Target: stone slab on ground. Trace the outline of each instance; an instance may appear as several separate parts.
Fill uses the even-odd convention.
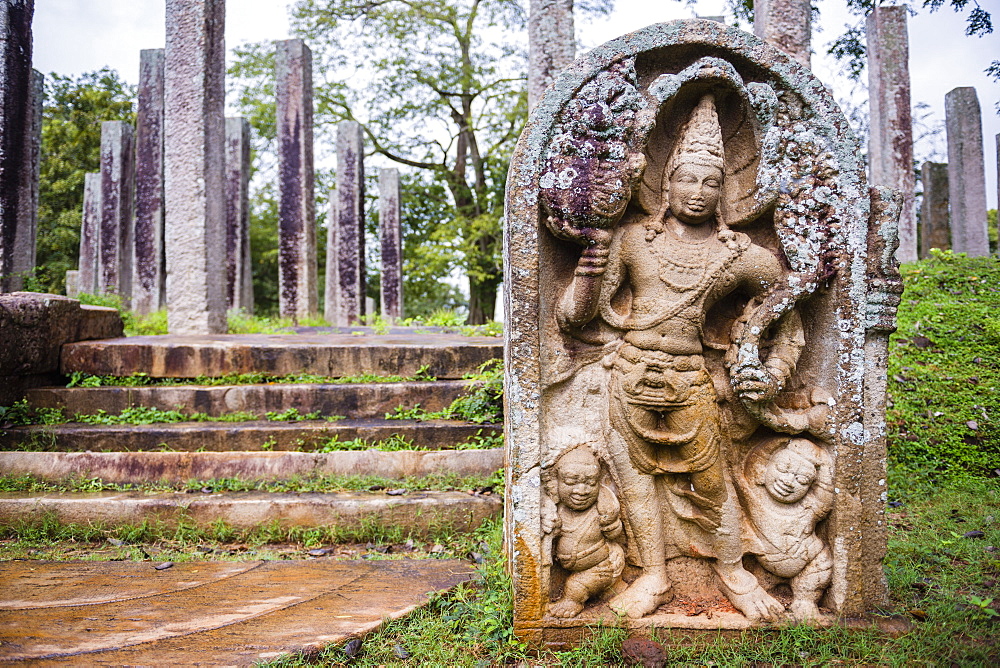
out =
[[[272,523],[285,527],[312,527],[335,526],[341,530],[360,529],[374,522],[384,527],[400,527],[405,535],[424,536],[437,530],[470,531],[501,512],[502,500],[499,495],[472,494],[464,492],[411,492],[393,497],[383,492],[349,493],[277,493],[255,492],[225,493],[175,493],[145,494],[138,492],[32,494],[0,493],[0,526],[51,519],[67,524],[99,524],[103,526],[131,526],[149,522],[175,526],[181,521],[205,528],[221,520],[236,528],[251,529]]]
[[[15,427],[0,431],[0,450],[34,450],[114,452],[164,449],[183,452],[207,451],[212,452],[273,450],[296,450],[314,448],[335,437],[341,442],[359,439],[371,443],[397,436],[412,442],[415,447],[429,449],[450,449],[479,435],[486,436],[501,432],[500,425],[482,425],[446,420],[419,421],[407,420],[357,420],[345,419],[332,422],[323,420],[291,422],[273,421],[214,422],[191,422],[156,424],[97,425],[74,423],[45,426]]]
[[[250,665],[292,652],[308,652],[378,628],[384,620],[401,617],[428,601],[428,593],[448,589],[471,578],[474,571],[468,564],[452,560],[314,561],[301,562],[181,563],[157,572],[151,562],[9,562],[0,564],[0,661],[32,661],[34,666],[52,663],[119,665]]]
[[[84,452],[0,452],[0,471],[12,476],[31,475],[40,479],[56,481],[72,477],[98,478],[108,483],[121,484],[148,482],[184,483],[190,480],[211,480],[227,478],[246,480],[276,480],[323,475],[360,475],[399,479],[447,473],[462,476],[478,475],[489,476],[503,466],[503,448],[479,450],[415,451],[378,451],[374,450],[321,453],[277,452],[121,452],[104,453]]]
[[[180,410],[187,413],[198,412],[214,416],[243,411],[263,417],[267,411],[280,412],[294,407],[302,414],[318,411],[323,415],[342,415],[349,418],[380,418],[399,407],[412,408],[418,405],[426,411],[437,412],[448,406],[471,386],[467,381],[450,381],[355,384],[290,384],[203,386],[100,387],[74,388],[51,387],[29,390],[26,394],[29,404],[37,408],[61,408],[67,415],[82,414],[96,414],[99,410],[118,415],[126,407],[141,406],[167,410]]]
[[[425,373],[440,379],[457,379],[474,372],[486,361],[502,357],[502,340],[497,338],[423,334],[370,336],[338,335],[252,335],[144,336],[64,346],[62,356],[62,372],[67,375],[77,371],[98,375],[126,376],[141,372],[155,378],[168,377],[189,378],[251,373],[275,375],[306,374],[339,377],[369,374],[412,376],[426,366]]]

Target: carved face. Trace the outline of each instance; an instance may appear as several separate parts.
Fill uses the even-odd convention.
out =
[[[578,448],[563,457],[558,464],[558,473],[557,480],[559,501],[568,508],[579,511],[591,507],[596,501],[598,496],[600,471],[596,458],[588,451],[582,448]]]
[[[696,164],[681,164],[671,176],[669,183],[669,207],[674,216],[682,222],[691,225],[698,225],[710,219],[715,215],[720,198],[723,175],[718,167]]]
[[[771,458],[765,470],[764,479],[764,486],[768,493],[777,501],[784,503],[794,503],[802,499],[806,494],[816,478],[816,468],[814,464],[801,456],[786,449],[782,449],[776,452]]]

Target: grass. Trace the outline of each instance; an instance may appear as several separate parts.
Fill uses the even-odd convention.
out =
[[[366,374],[350,376],[334,377],[311,374],[294,374],[275,376],[262,373],[235,374],[215,377],[201,376],[193,378],[154,378],[144,373],[139,373],[128,376],[109,376],[93,375],[82,372],[73,372],[66,387],[134,387],[186,385],[217,386],[259,384],[354,384],[389,383],[437,380],[428,372],[429,368],[426,364],[411,376]]]
[[[387,489],[404,489],[408,491],[499,490],[503,487],[502,470],[488,476],[461,476],[450,473],[431,474],[427,476],[392,479],[375,476],[341,475],[330,475],[298,477],[275,481],[262,481],[233,478],[202,480],[193,479],[183,483],[167,483],[153,482],[121,484],[107,482],[97,478],[73,477],[57,481],[50,481],[31,475],[0,475],[0,493],[57,493],[119,491],[158,492],[178,491],[187,492],[252,492],[298,493],[317,492],[329,493],[342,492],[380,492]]]
[[[931,259],[902,266],[905,290],[899,313],[899,328],[890,341],[888,432],[891,463],[912,478],[933,481],[955,475],[989,475],[1000,466],[1000,261],[996,257],[970,258],[948,252],[935,252]]]
[[[475,383],[470,389],[441,411],[429,412],[417,406],[410,408],[397,407],[396,411],[386,414],[387,419],[413,420],[458,419],[479,424],[497,424],[503,421],[503,371],[502,360],[494,359],[484,363],[475,374],[466,375],[465,379]]]
[[[110,414],[103,410],[93,414],[78,414],[67,416],[58,408],[31,408],[24,398],[9,407],[0,408],[0,420],[12,426],[41,424],[46,425],[64,424],[73,422],[97,425],[140,425],[188,422],[241,422],[263,420],[277,422],[294,422],[323,419],[332,422],[342,420],[344,416],[322,416],[319,411],[300,413],[297,408],[292,407],[282,411],[268,411],[262,416],[250,412],[240,411],[214,416],[201,412],[185,412],[180,410],[141,406],[132,406],[124,408],[120,413]]]

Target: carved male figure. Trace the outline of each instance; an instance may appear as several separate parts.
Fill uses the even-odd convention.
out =
[[[742,234],[729,230],[717,216],[726,166],[722,134],[711,93],[701,98],[679,136],[664,171],[661,209],[650,216],[626,218],[615,230],[589,228],[579,231],[586,244],[571,282],[559,306],[558,319],[563,330],[573,334],[598,316],[624,333],[611,371],[607,454],[642,571],[638,578],[612,602],[612,607],[635,618],[649,614],[670,598],[665,564],[669,552],[684,553],[690,541],[683,535],[667,535],[663,513],[675,513],[682,533],[692,532],[706,539],[712,550],[713,566],[730,601],[751,620],[773,619],[784,610],[742,566],[738,507],[728,490],[722,451],[721,417],[715,389],[703,357],[702,332],[709,309],[725,296],[739,291],[751,299],[762,296],[780,280],[784,271],[777,257]],[[763,405],[771,401],[794,371],[803,342],[800,318],[793,310],[776,324],[769,356],[758,367],[745,367],[731,379],[737,397],[745,403]],[[672,499],[663,499],[657,480],[665,481]]]
[[[767,441],[756,447],[746,461],[745,478],[740,482],[746,496],[745,508],[755,537],[749,549],[765,569],[781,577],[789,578],[793,596],[789,611],[796,620],[813,619],[819,615],[817,603],[830,581],[833,562],[830,549],[815,533],[815,525],[829,514],[833,501],[833,482],[832,459],[825,450],[807,439],[795,438],[782,445],[786,439]]]
[[[625,566],[624,550],[620,543],[624,536],[618,501],[610,490],[601,484],[601,472],[599,463],[589,446],[582,444],[565,451],[544,474],[547,489],[556,502],[543,517],[543,531],[553,535],[555,558],[561,566],[571,572],[566,580],[561,598],[550,606],[549,612],[552,616],[564,618],[574,617],[582,611],[588,599],[605,591],[617,581]]]

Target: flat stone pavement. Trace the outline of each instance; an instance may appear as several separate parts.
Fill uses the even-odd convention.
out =
[[[328,644],[376,629],[384,619],[398,619],[427,601],[429,592],[445,590],[473,577],[473,566],[456,560],[185,562],[157,571],[153,562],[55,562],[21,561],[0,563],[0,662],[28,662],[32,665],[250,665],[291,652],[312,652]]]

